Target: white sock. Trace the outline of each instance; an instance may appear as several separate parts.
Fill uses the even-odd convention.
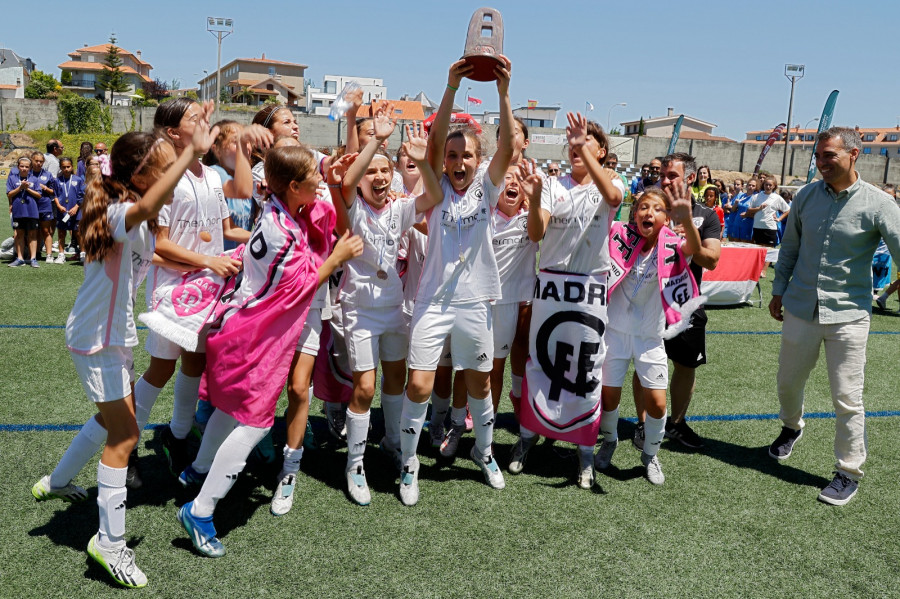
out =
[[[451,409],[451,423],[456,425],[461,426],[465,424],[465,420],[467,413],[466,407],[459,408],[453,407]]]
[[[116,547],[124,544],[126,503],[127,491],[125,485],[127,468],[109,468],[100,461],[97,474],[98,488],[99,526],[98,542],[105,547]]]
[[[348,408],[346,421],[347,431],[347,445],[348,449],[347,462],[347,470],[354,469],[358,466],[362,465],[365,450],[370,419],[370,409],[363,414],[357,414]]]
[[[141,376],[135,384],[134,394],[136,418],[139,434],[140,435],[148,423],[151,411],[162,389],[152,385]]]
[[[192,515],[203,518],[212,516],[218,501],[226,495],[230,490],[245,466],[247,458],[253,449],[265,436],[270,431],[268,427],[260,428],[239,424],[228,436],[219,449],[200,492],[193,502]]]
[[[400,441],[400,420],[403,407],[403,394],[392,395],[382,392],[381,399],[381,405],[384,418],[385,436],[392,447],[399,447]]]
[[[467,399],[473,422],[473,426],[475,437],[475,446],[476,450],[483,458],[492,454],[493,431],[495,419],[491,394],[489,392],[487,397],[483,399],[476,399],[469,395]]]
[[[523,377],[511,373],[511,394],[517,397],[521,397],[522,393],[522,389]]]
[[[179,370],[176,376],[174,387],[173,413],[170,425],[171,432],[176,439],[185,439],[190,431],[192,425],[198,399],[201,377],[190,377]]]
[[[431,397],[432,411],[430,423],[430,427],[443,427],[446,420],[446,417],[451,407],[451,398],[443,398],[432,392]]]
[[[278,477],[280,480],[289,474],[298,474],[304,450],[302,444],[300,448],[296,449],[291,448],[286,444],[283,449],[284,462]]]
[[[618,416],[618,408],[611,410],[604,410],[602,413],[600,427],[600,432],[606,442],[611,442],[616,441],[618,438],[617,430]]]
[[[416,459],[416,452],[427,410],[427,402],[417,403],[413,402],[404,394],[402,412],[400,421],[401,435],[400,443],[403,466],[411,465],[412,460]]]
[[[220,410],[216,409],[208,421],[197,456],[192,464],[193,469],[199,473],[209,472],[218,451],[225,440],[238,424],[237,420],[230,415]]]
[[[662,440],[664,435],[665,423],[666,419],[665,415],[660,419],[653,418],[649,414],[646,416],[644,429],[645,433],[645,439],[643,449],[644,453],[650,456],[655,456],[658,452]]]
[[[95,417],[90,417],[72,441],[50,476],[50,488],[60,488],[66,486],[81,470],[105,443],[107,436],[107,431],[97,421]]]

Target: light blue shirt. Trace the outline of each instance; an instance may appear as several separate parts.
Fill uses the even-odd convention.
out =
[[[808,185],[798,192],[791,205],[778,259],[772,293],[783,296],[782,306],[799,318],[824,324],[850,323],[872,313],[872,257],[882,237],[893,255],[900,255],[900,208],[891,197],[874,186],[861,180],[857,172],[857,182],[838,194],[822,180]]]

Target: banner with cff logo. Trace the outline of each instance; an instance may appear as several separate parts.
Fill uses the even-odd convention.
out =
[[[181,278],[171,283],[157,286],[153,293],[153,299],[150,312],[140,314],[138,318],[151,330],[191,352],[204,351],[204,344],[200,334],[220,297],[235,285],[235,277],[223,278],[207,268],[183,274]],[[235,249],[224,253],[236,260],[242,260],[245,245],[240,245]]]
[[[522,426],[540,435],[581,445],[594,445],[597,441],[601,412],[601,369],[606,350],[604,336],[607,319],[607,275],[595,276],[540,271],[536,280],[529,343],[530,356],[526,369],[520,417]]]

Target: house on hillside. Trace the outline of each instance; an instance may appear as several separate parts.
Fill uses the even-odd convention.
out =
[[[417,95],[413,96],[407,94],[400,96],[400,101],[414,101],[420,103],[425,117],[429,117],[439,109],[439,102],[435,102],[426,95],[424,91],[420,91]],[[453,109],[453,113],[464,112],[463,108],[454,102]]]
[[[307,90],[306,109],[309,114],[325,115],[329,114],[331,106],[347,83],[354,82],[360,85],[363,91],[363,104],[369,103],[380,100],[387,99],[387,89],[383,84],[383,80],[378,78],[371,78],[335,75],[324,75],[322,88],[315,88],[310,86]]]
[[[98,98],[105,102],[114,101],[115,105],[130,105],[133,95],[137,89],[143,88],[143,84],[151,81],[150,72],[153,66],[142,59],[142,54],[140,50],[133,53],[117,45],[119,57],[122,61],[121,69],[129,86],[129,90],[119,93],[111,94],[99,87],[106,60],[111,44],[107,43],[91,47],[86,44],[81,48],[69,53],[70,60],[58,65],[61,70],[60,80],[62,87],[86,98]]]
[[[641,120],[623,122],[619,124],[625,136],[638,136],[641,132],[641,124],[643,121],[643,130],[642,134],[651,137],[671,138],[675,125],[681,114],[674,114],[674,109],[670,107],[667,111],[667,115],[660,117],[651,117]],[[679,136],[682,139],[689,139],[709,141],[736,141],[729,138],[713,135],[713,131],[717,125],[685,114]]]
[[[870,128],[854,127],[859,132],[862,142],[862,154],[870,154],[888,156],[892,158],[900,158],[900,125],[892,127]],[[797,126],[790,130],[789,146],[801,149],[809,149],[813,147],[818,129],[802,129]],[[748,131],[742,143],[761,146],[767,139],[772,129]],[[784,143],[782,137],[779,143]]]
[[[520,118],[528,128],[556,128],[556,119],[557,113],[561,110],[561,106],[541,106],[536,104],[531,106],[527,105],[518,107],[513,109],[513,113],[514,117]],[[485,111],[483,116],[481,122],[485,124],[499,124],[500,118],[499,112],[495,111]]]
[[[221,85],[230,102],[258,105],[270,100],[289,106],[305,106],[304,75],[308,65],[269,59],[262,53],[260,58],[237,58],[222,66],[221,74]],[[214,99],[220,94],[216,94],[217,74],[214,68],[209,74],[198,82],[202,99]]]
[[[0,53],[0,98],[24,98],[24,89],[30,81],[31,73],[35,68],[34,62],[29,58],[23,58],[11,49],[1,48]]]

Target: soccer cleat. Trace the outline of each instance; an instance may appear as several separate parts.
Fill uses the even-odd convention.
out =
[[[585,489],[591,489],[593,486],[595,481],[593,463],[593,453],[590,457],[584,456],[580,456],[580,462],[577,483],[580,488]]]
[[[36,259],[32,259],[30,262],[30,266],[33,268],[39,268],[38,260]]]
[[[346,405],[340,404],[335,408],[326,405],[326,417],[329,433],[337,440],[345,442],[347,437],[346,424]]]
[[[200,518],[193,515],[190,512],[193,502],[189,502],[181,507],[177,513],[178,520],[188,533],[195,548],[201,553],[209,557],[221,557],[225,555],[225,546],[218,540],[211,516],[207,518]]]
[[[613,455],[618,445],[618,440],[610,441],[603,440],[598,451],[594,457],[594,466],[596,470],[604,470],[609,467]]]
[[[655,485],[662,485],[665,480],[658,457],[657,455],[651,456],[645,453],[642,453],[641,460],[646,469],[646,477],[648,481]]]
[[[505,481],[502,472],[492,454],[481,456],[478,452],[475,446],[473,446],[470,453],[471,458],[481,469],[485,477],[487,484],[492,488],[500,490],[505,488]]]
[[[795,443],[801,438],[803,433],[802,429],[796,430],[783,426],[780,434],[771,445],[768,452],[770,457],[779,461],[787,459],[791,454]]]
[[[21,259],[17,258],[7,265],[10,267],[14,267],[13,268],[21,266],[25,264],[25,261]]]
[[[418,478],[420,466],[418,459],[414,457],[410,464],[404,466],[401,472],[400,478],[399,493],[401,502],[407,506],[411,506],[416,505],[419,499],[419,493]]]
[[[80,502],[86,500],[88,496],[86,490],[70,483],[64,487],[58,488],[51,488],[50,483],[50,476],[46,475],[33,485],[31,491],[33,496],[39,501],[44,501],[57,498],[69,503]]]
[[[383,437],[379,445],[380,450],[391,459],[395,467],[398,472],[403,470],[402,454],[399,446],[395,447],[390,442],[387,437]]]
[[[123,544],[119,548],[108,549],[101,546],[98,542],[98,536],[96,533],[91,539],[87,547],[87,553],[109,573],[117,583],[130,588],[141,588],[149,584],[146,576],[135,563],[134,551]]]
[[[189,449],[187,439],[179,439],[175,438],[171,431],[170,427],[166,426],[163,430],[161,437],[163,447],[163,451],[167,459],[169,470],[172,476],[178,477],[190,464],[192,460],[189,457]]]
[[[54,261],[57,264],[63,264],[67,261],[66,260],[65,254],[61,253],[60,252]]]
[[[644,429],[644,422],[638,422],[636,426],[632,440],[634,446],[638,451],[643,451],[644,441],[645,436]]]
[[[129,455],[126,477],[126,487],[129,489],[139,489],[142,485],[142,481],[138,464],[138,451],[136,446]]]
[[[858,481],[854,480],[839,472],[834,472],[835,476],[830,484],[824,488],[818,496],[818,500],[831,505],[840,506],[844,505],[850,501],[856,493],[858,489]]]
[[[668,418],[665,425],[665,437],[679,442],[686,447],[693,449],[700,449],[704,447],[703,439],[683,420],[679,422],[673,422],[672,418]]]
[[[429,431],[431,440],[431,446],[436,449],[440,448],[443,442],[445,432],[443,422],[438,423],[432,422],[429,427]]]
[[[524,467],[525,461],[529,451],[535,444],[538,438],[536,434],[529,438],[520,437],[512,448],[508,471],[512,474],[518,474],[522,472]]]
[[[458,450],[460,440],[462,435],[466,429],[466,425],[453,422],[451,422],[451,427],[446,433],[439,449],[440,455],[445,458],[453,458],[456,454]]]
[[[363,467],[359,465],[345,472],[349,495],[354,502],[361,506],[369,505],[371,501],[371,496]]]
[[[880,310],[885,311],[887,310],[886,301],[886,299],[879,296],[878,296],[874,298],[874,300]]]
[[[280,479],[275,489],[271,503],[270,510],[273,515],[280,516],[287,514],[292,508],[296,483],[296,473],[289,473]]]
[[[190,463],[179,475],[178,478],[179,483],[185,488],[196,487],[202,486],[208,475],[208,473],[201,473],[196,471]]]

